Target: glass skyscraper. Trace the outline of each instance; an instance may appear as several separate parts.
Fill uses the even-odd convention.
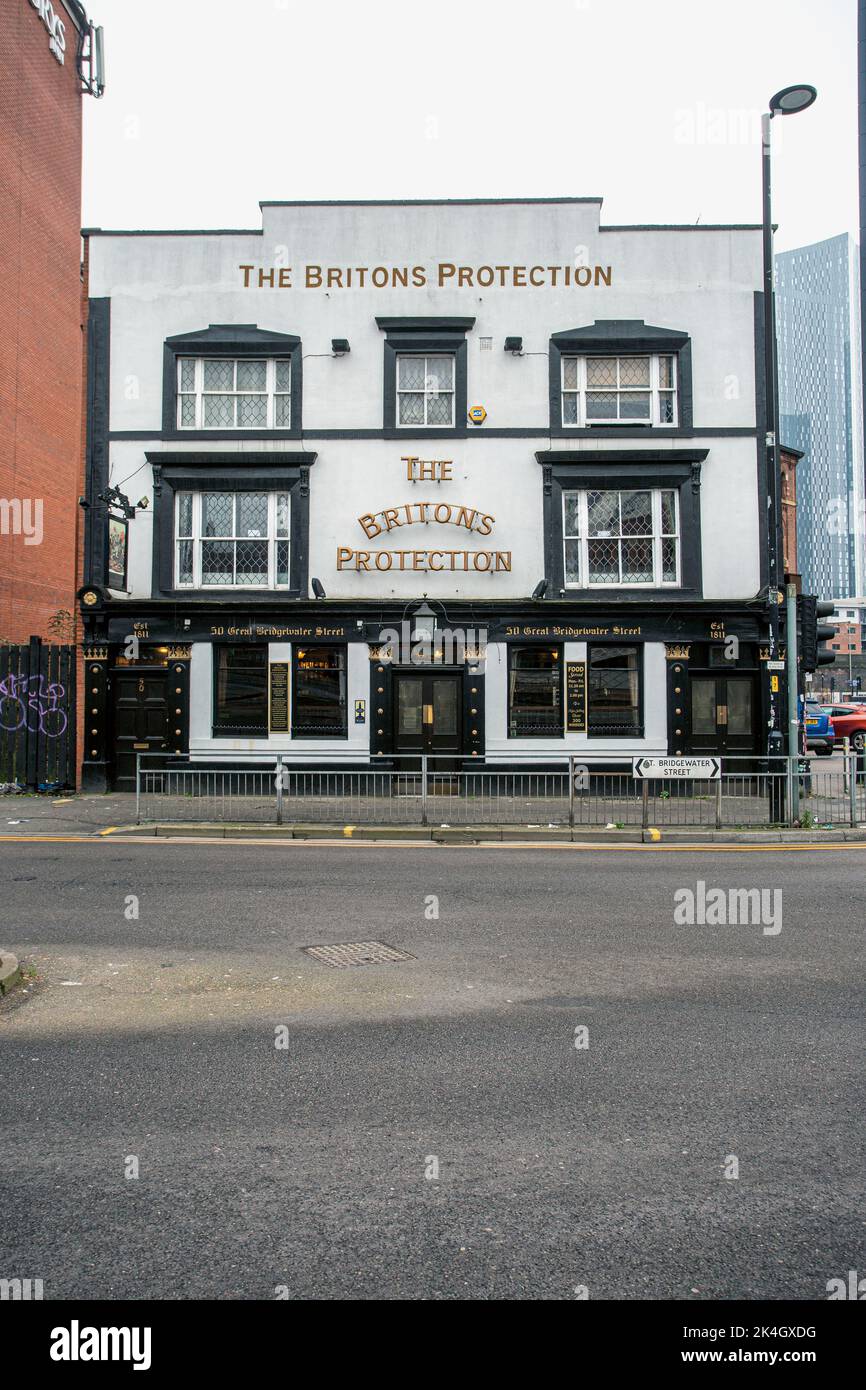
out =
[[[829,599],[864,594],[864,462],[861,394],[858,247],[848,233],[780,254],[775,258],[776,278],[781,442],[804,452],[797,470],[798,496],[798,555],[804,590]]]

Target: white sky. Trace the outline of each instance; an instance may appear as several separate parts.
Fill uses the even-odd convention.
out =
[[[818,87],[818,102],[804,114],[774,121],[774,210],[778,250],[857,229],[856,0],[473,0],[173,0],[86,0],[90,17],[105,28],[107,92],[101,101],[85,100],[84,225],[111,228],[260,227],[259,199],[603,196],[602,222],[760,222],[760,113],[776,89],[802,80]]]

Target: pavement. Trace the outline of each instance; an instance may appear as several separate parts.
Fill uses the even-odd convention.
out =
[[[511,842],[531,844],[593,843],[598,844],[666,842],[696,844],[801,843],[866,842],[866,824],[850,827],[843,816],[834,826],[822,823],[816,798],[802,803],[816,814],[816,823],[808,830],[751,827],[735,824],[742,816],[743,798],[732,795],[724,826],[677,824],[669,805],[663,802],[654,809],[674,823],[659,822],[642,831],[635,802],[609,814],[628,816],[628,820],[611,820],[609,825],[577,822],[571,829],[560,805],[545,808],[531,802],[507,824],[473,823],[460,798],[432,798],[428,828],[418,824],[418,798],[408,798],[400,820],[367,825],[347,808],[346,823],[335,817],[331,806],[326,819],[314,819],[315,800],[300,798],[287,809],[283,826],[273,824],[273,804],[257,806],[255,798],[249,798],[249,813],[242,818],[211,821],[190,818],[195,805],[190,798],[160,798],[161,806],[147,807],[139,825],[136,820],[137,804],[135,794],[115,792],[107,794],[70,793],[56,797],[30,794],[0,796],[0,839],[14,839],[123,836],[237,839],[383,839],[396,842],[435,840],[444,843],[479,842]],[[244,810],[239,798],[234,809]]]
[[[333,845],[117,840],[111,837],[72,843],[0,842],[5,940],[29,975],[0,1005],[0,1073],[14,1102],[0,1107],[0,1277],[43,1278],[46,1298],[266,1298],[428,1299],[570,1298],[584,1285],[593,1299],[826,1299],[826,1281],[866,1267],[866,1215],[862,1209],[865,853],[859,846],[587,849],[583,851],[347,842]],[[674,894],[697,884],[782,891],[781,927],[678,925]],[[303,951],[312,944],[376,940],[409,953],[405,962],[332,969]]]

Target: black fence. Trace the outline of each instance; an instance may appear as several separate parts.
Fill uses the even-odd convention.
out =
[[[0,645],[0,782],[36,790],[76,786],[76,650],[74,646],[46,644],[34,636],[28,644]]]

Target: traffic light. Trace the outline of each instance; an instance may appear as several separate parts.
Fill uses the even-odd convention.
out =
[[[813,672],[821,666],[832,665],[836,654],[822,645],[836,635],[836,628],[831,624],[819,622],[820,618],[832,615],[834,611],[834,602],[818,600],[815,595],[801,595],[797,597],[798,645],[800,668],[802,672]]]

